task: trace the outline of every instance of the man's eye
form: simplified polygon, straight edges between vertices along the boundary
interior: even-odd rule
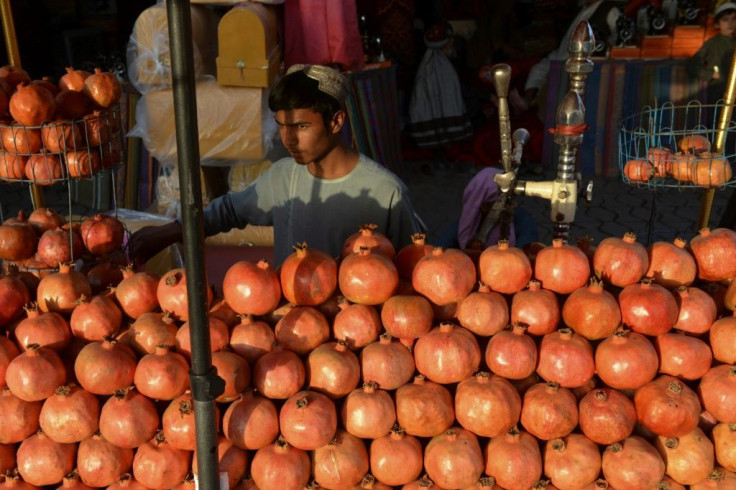
[[[302,130],[306,130],[308,127],[308,125],[306,124],[299,124],[298,128]]]

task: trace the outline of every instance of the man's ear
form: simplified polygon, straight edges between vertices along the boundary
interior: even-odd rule
[[[332,134],[336,134],[340,132],[345,121],[346,113],[342,110],[338,110],[333,116],[330,122],[330,130]]]

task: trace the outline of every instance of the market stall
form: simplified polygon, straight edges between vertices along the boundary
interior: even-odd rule
[[[499,103],[503,168],[495,181],[502,196],[478,229],[479,249],[436,248],[417,233],[412,244],[397,250],[381,231],[368,223],[346,239],[337,258],[301,242],[276,270],[267,262],[223,256],[206,258],[228,262],[222,280],[207,278],[202,213],[197,83],[190,34],[189,1],[169,0],[166,8],[170,34],[173,111],[183,230],[183,265],[156,275],[141,270],[108,268],[107,283],[85,269],[17,270],[37,252],[35,230],[21,218],[0,225],[0,330],[0,475],[9,486],[83,484],[94,487],[190,488],[197,473],[199,488],[325,489],[360,488],[644,488],[733,488],[736,474],[736,231],[707,228],[690,241],[658,242],[646,247],[631,234],[579,246],[566,242],[583,186],[575,177],[576,154],[585,142],[586,107],[582,99],[591,71],[592,30],[582,22],[572,39],[567,73],[571,81],[556,111],[554,141],[558,145],[557,176],[550,182],[523,181],[516,176],[527,135],[508,123],[508,65],[492,67]],[[711,139],[672,133],[685,164],[676,171],[647,150],[668,144],[661,118],[654,131],[641,136],[638,123],[628,130],[635,142],[623,149],[636,162],[625,176],[634,185],[654,185],[693,175],[698,161],[719,159],[701,152]],[[555,241],[519,249],[502,240],[487,247],[483,239],[519,193],[549,200]],[[97,245],[82,234],[88,255],[103,257],[123,249],[122,233],[100,234]],[[727,127],[721,124],[710,133],[714,151],[722,151]],[[735,184],[732,176],[717,185]]]

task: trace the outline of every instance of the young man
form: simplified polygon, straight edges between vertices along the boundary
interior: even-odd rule
[[[708,103],[713,103],[724,97],[734,51],[736,47],[736,2],[721,2],[714,11],[714,25],[720,32],[706,41],[691,59],[688,66],[689,74],[710,82],[708,89]]]
[[[212,201],[203,211],[205,236],[209,236],[248,225],[272,225],[274,229],[274,265],[279,265],[293,251],[292,246],[299,241],[338,257],[345,239],[366,222],[378,225],[377,230],[391,239],[397,249],[410,242],[410,235],[421,230],[410,200],[406,186],[390,171],[345,144],[341,132],[346,116],[344,107],[348,91],[347,79],[333,68],[317,65],[293,65],[271,91],[268,102],[279,128],[281,140],[291,156],[277,161],[252,184],[242,191],[224,195]],[[132,236],[131,256],[138,260],[146,260],[159,251],[182,239],[181,223],[174,222],[163,226],[142,228]]]

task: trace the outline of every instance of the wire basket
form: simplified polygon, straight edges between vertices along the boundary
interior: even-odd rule
[[[720,119],[726,110],[731,110],[721,101],[715,104],[703,104],[695,100],[685,105],[675,105],[668,102],[659,107],[645,107],[641,112],[623,119],[619,125],[619,172],[625,183],[644,188],[654,189],[658,187],[697,188],[716,188],[736,186],[736,154],[736,124],[731,119],[721,133],[718,128]],[[716,153],[715,147],[718,137],[723,137],[722,151]]]
[[[77,119],[52,121],[39,126],[24,126],[14,122],[0,122],[0,172],[0,180],[11,182],[22,182],[45,186],[72,180],[94,179],[95,175],[104,172],[110,172],[120,167],[123,161],[123,139],[119,104],[114,104],[110,109]]]

